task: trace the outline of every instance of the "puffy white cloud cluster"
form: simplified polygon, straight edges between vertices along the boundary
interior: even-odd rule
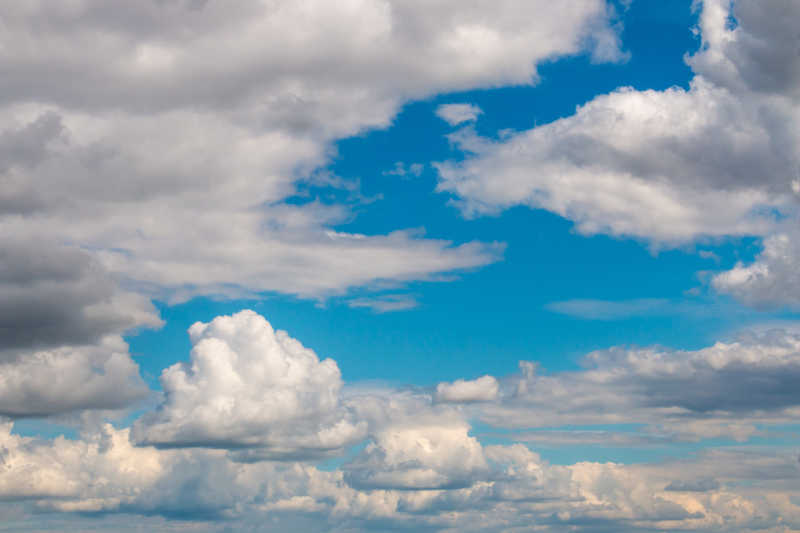
[[[221,450],[161,450],[131,446],[127,429],[119,430],[107,425],[81,440],[57,438],[48,442],[10,434],[11,424],[3,424],[0,436],[3,463],[0,484],[0,505],[13,520],[26,520],[35,512],[40,529],[80,530],[84,525],[78,516],[74,521],[57,521],[48,529],[47,518],[68,513],[124,513],[135,515],[157,515],[180,520],[214,519],[217,523],[234,522],[246,528],[269,521],[271,531],[366,531],[389,528],[474,531],[542,527],[555,531],[574,531],[575,527],[597,530],[689,530],[731,532],[758,530],[794,532],[800,525],[800,509],[791,501],[797,494],[798,463],[796,453],[708,452],[693,458],[651,464],[577,463],[569,466],[551,465],[522,445],[477,447],[494,466],[481,471],[469,486],[432,490],[401,490],[351,487],[347,473],[340,470],[326,472],[302,463],[235,463]],[[136,517],[117,529],[136,527]],[[203,530],[203,522],[190,523],[194,529]],[[419,443],[406,442],[410,454]],[[167,524],[157,530],[171,530]]]
[[[323,454],[360,442],[366,435],[366,422],[355,420],[355,415],[340,404],[341,375],[336,362],[330,359],[320,361],[316,354],[282,331],[275,331],[264,318],[251,311],[243,311],[231,316],[218,317],[208,324],[196,323],[188,330],[193,345],[190,362],[180,362],[164,370],[160,379],[166,400],[157,410],[146,414],[133,425],[132,436],[137,443],[170,447],[197,446],[216,448],[258,448],[262,458],[306,457]]]
[[[369,429],[372,442],[352,461],[344,465],[348,483],[358,488],[403,489],[437,489],[470,486],[478,479],[488,473],[489,467],[477,438],[467,435],[470,428],[459,411],[451,408],[430,406],[430,400],[425,398],[396,398],[367,397],[349,400],[355,405],[360,417],[369,422]]]
[[[797,453],[708,450],[686,459],[629,465],[586,462],[553,466],[521,443],[484,445],[471,432],[470,417],[478,416],[495,425],[508,428],[639,422],[652,425],[652,432],[629,436],[624,445],[648,444],[646,437],[679,440],[719,437],[747,440],[755,425],[784,424],[797,419],[799,400],[795,385],[800,375],[800,337],[774,331],[692,352],[617,349],[589,354],[586,370],[540,376],[533,363],[522,362],[522,374],[498,381],[490,376],[441,384],[431,396],[423,389],[386,390],[355,387],[355,393],[340,399],[342,381],[335,361],[324,360],[250,310],[191,326],[192,360],[167,368],[161,376],[165,402],[128,428],[86,424],[79,439],[37,439],[15,435],[10,421],[0,425],[0,526],[35,514],[53,519],[72,513],[128,514],[235,524],[237,528],[267,523],[276,531],[365,531],[390,528],[474,531],[540,527],[562,532],[590,526],[599,531],[666,529],[732,532],[784,527],[787,532],[800,526],[800,510],[791,499],[799,495]],[[118,340],[106,339],[92,363],[100,368],[90,380],[74,373],[60,382],[38,369],[33,374],[46,377],[54,398],[66,399],[65,409],[87,408],[86,396],[117,397],[124,403],[125,385],[113,378],[127,373],[135,385],[137,375]],[[610,444],[622,434],[564,430],[550,441]],[[310,463],[364,441],[369,442],[332,471],[321,471]],[[81,529],[81,519],[53,521],[51,529]],[[504,434],[504,439],[532,440],[544,431]],[[25,379],[10,374],[3,386],[25,386]],[[30,396],[17,405],[37,406]],[[85,384],[67,391],[66,382]],[[476,402],[467,407],[444,404]]]
[[[800,179],[800,42],[800,7],[792,0],[703,0],[699,26],[703,49],[686,60],[696,74],[688,91],[678,88],[659,91],[625,88],[597,97],[577,110],[573,116],[494,140],[481,137],[467,127],[450,137],[468,156],[462,161],[437,164],[440,176],[439,190],[453,193],[466,216],[496,213],[517,204],[548,210],[574,221],[578,231],[588,234],[603,233],[641,238],[659,245],[672,245],[706,237],[737,235],[773,236],[765,242],[765,253],[756,264],[718,277],[714,285],[749,304],[797,304],[800,294],[791,267],[796,266],[796,229],[785,234],[780,216],[796,217],[796,193]],[[735,27],[729,25],[731,15],[736,19]]]

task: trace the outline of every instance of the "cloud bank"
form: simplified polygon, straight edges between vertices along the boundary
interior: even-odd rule
[[[49,520],[72,513],[100,513],[112,525],[115,515],[159,516],[192,523],[201,530],[233,523],[245,526],[269,521],[271,530],[362,531],[403,528],[437,531],[543,527],[554,531],[685,530],[739,532],[756,530],[793,531],[800,523],[800,509],[793,503],[800,465],[796,452],[710,449],[685,458],[635,464],[583,462],[554,466],[520,443],[487,445],[471,433],[470,418],[476,416],[502,429],[568,426],[557,433],[589,444],[597,433],[568,427],[637,421],[691,439],[724,438],[747,441],[749,425],[786,424],[796,420],[800,399],[796,392],[800,337],[780,331],[745,335],[736,343],[722,343],[694,352],[613,349],[588,355],[586,370],[540,375],[533,363],[521,362],[521,374],[441,384],[431,396],[422,389],[377,390],[340,398],[341,379],[335,361],[324,360],[250,310],[191,326],[192,361],[171,366],[162,374],[165,402],[129,428],[118,429],[109,424],[85,426],[80,439],[37,439],[15,435],[10,421],[0,427],[3,472],[0,478],[0,507],[21,517],[40,515],[47,530]],[[362,440],[367,443],[332,470],[321,470],[310,462]],[[66,527],[82,528],[85,520],[78,515]],[[459,403],[481,400],[467,407],[441,404],[446,400]],[[626,446],[647,444],[628,440]]]

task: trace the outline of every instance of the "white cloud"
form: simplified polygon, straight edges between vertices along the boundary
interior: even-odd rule
[[[240,525],[269,523],[272,531],[369,531],[381,527],[440,530],[481,531],[547,525],[554,531],[568,531],[591,524],[596,530],[688,530],[738,532],[800,526],[800,509],[792,503],[798,472],[796,453],[763,453],[718,450],[685,459],[635,465],[582,462],[571,465],[551,465],[523,446],[487,446],[481,450],[492,466],[480,472],[483,478],[468,487],[432,490],[359,489],[348,484],[345,471],[322,472],[309,465],[270,463],[244,464],[232,462],[221,450],[167,450],[131,446],[126,429],[119,430],[107,425],[81,439],[38,440],[10,434],[11,424],[4,424],[0,433],[4,471],[0,479],[0,499],[14,502],[1,504],[4,510],[13,505],[15,512],[0,519],[23,521],[35,513],[44,530],[55,516],[54,529],[80,530],[87,525],[80,516],[65,517],[74,513],[126,513],[127,524],[120,524],[119,531],[145,520],[136,515],[161,515],[198,530],[204,527],[201,517]],[[418,438],[394,440],[407,456],[427,458]],[[420,462],[411,460],[405,468]],[[157,529],[167,532],[168,524]]]
[[[335,5],[323,0],[238,0],[233,3],[180,1],[133,4],[125,1],[12,5],[3,6],[4,45],[0,51],[0,187],[3,205],[0,233],[22,231],[98,251],[105,265],[150,295],[178,301],[199,294],[249,295],[254,292],[275,291],[319,298],[382,280],[432,280],[439,273],[483,266],[500,258],[495,248],[477,242],[460,247],[404,232],[350,239],[329,237],[325,230],[353,216],[349,205],[312,202],[301,207],[282,203],[331,160],[335,140],[389,125],[403,103],[443,92],[535,82],[537,62],[603,48],[600,43],[617,42],[610,11],[603,0],[575,0],[567,3],[521,0],[449,2],[354,0]]]
[[[492,424],[523,427],[628,422],[651,424],[624,445],[646,445],[658,439],[674,441],[716,437],[743,439],[761,432],[753,426],[796,421],[799,337],[773,331],[693,352],[617,349],[590,354],[586,370],[540,376],[532,363],[522,364],[523,375],[503,380],[503,395],[469,408],[436,404],[422,392],[371,386],[340,401],[341,380],[335,362],[323,360],[251,311],[191,327],[192,361],[168,368],[161,377],[166,401],[127,430],[87,423],[78,439],[33,439],[12,434],[12,423],[0,424],[0,503],[0,510],[12,506],[15,521],[37,513],[61,517],[60,529],[82,528],[81,518],[63,519],[72,512],[158,516],[176,520],[221,519],[239,526],[269,522],[276,531],[367,531],[384,528],[479,531],[547,525],[556,532],[592,525],[599,530],[693,529],[726,532],[800,524],[800,509],[792,503],[799,466],[796,452],[763,453],[730,449],[705,451],[684,459],[632,465],[584,462],[553,466],[522,444],[484,446],[470,433],[469,414],[479,414]],[[520,440],[537,441],[536,435],[546,432],[553,442],[619,444],[621,437],[587,430],[519,433]],[[303,462],[367,439],[371,442],[341,467],[325,473]],[[473,400],[478,382],[483,393],[499,382],[488,377],[446,385],[436,392]]]
[[[497,399],[499,389],[499,385],[496,379],[492,376],[487,375],[474,380],[465,380],[461,379],[451,383],[443,382],[438,384],[434,396],[435,400],[440,403],[464,403],[490,401]]]
[[[468,435],[469,427],[458,410],[443,406],[431,407],[428,399],[420,398],[385,398],[367,397],[350,400],[361,417],[369,421],[370,435],[373,441],[352,461],[344,466],[347,482],[358,488],[403,489],[436,489],[469,486],[488,473],[489,467],[477,438]]]
[[[419,163],[411,164],[406,170],[404,162],[396,162],[394,170],[387,171],[382,174],[387,175],[395,175],[405,179],[409,174],[415,176],[419,177],[424,169],[424,165]]]
[[[190,362],[180,362],[164,370],[160,379],[166,400],[156,411],[146,414],[134,424],[132,435],[137,443],[164,446],[194,446],[224,448],[259,448],[260,457],[307,457],[320,456],[358,442],[366,435],[366,422],[355,420],[354,415],[342,406],[339,399],[342,383],[338,366],[331,358],[320,361],[316,354],[282,331],[275,331],[264,318],[251,311],[243,311],[231,316],[218,317],[208,324],[196,323],[188,330],[193,345]]]
[[[758,307],[789,306],[797,307],[800,303],[800,237],[796,230],[790,233],[779,233],[764,240],[762,251],[753,263],[746,265],[740,262],[731,270],[717,274],[712,280],[712,286],[718,291],[730,294],[747,305]]]
[[[54,349],[17,352],[12,359],[0,361],[0,415],[15,417],[42,416],[67,413],[74,410],[97,409],[121,409],[147,397],[151,393],[139,375],[139,367],[130,357],[127,344],[118,336],[112,335],[104,338],[96,345],[64,347]]]
[[[443,120],[452,126],[456,126],[465,122],[469,122],[477,120],[478,116],[484,112],[479,107],[473,104],[442,104],[436,110],[436,115]]]
[[[676,244],[707,236],[744,235],[766,236],[777,229],[775,210],[792,215],[792,183],[797,180],[800,159],[800,109],[795,79],[800,71],[800,58],[796,55],[798,23],[797,4],[791,0],[739,0],[733,5],[738,27],[727,30],[728,4],[725,0],[705,0],[700,21],[703,49],[687,60],[696,73],[689,90],[641,91],[625,88],[598,97],[578,109],[575,115],[497,140],[479,137],[470,128],[454,133],[450,138],[468,155],[464,161],[437,164],[440,174],[439,191],[453,193],[466,216],[493,214],[518,204],[548,210],[574,221],[579,232],[638,237],[658,243]],[[770,64],[771,81],[757,74]]]

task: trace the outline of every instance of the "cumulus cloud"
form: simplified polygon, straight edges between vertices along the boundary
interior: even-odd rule
[[[459,411],[443,406],[431,407],[429,401],[421,398],[390,398],[369,397],[351,401],[361,417],[369,421],[370,435],[373,441],[352,461],[344,465],[345,479],[353,486],[359,488],[404,489],[437,489],[470,486],[488,473],[489,467],[478,439],[467,434],[470,428]]]
[[[196,323],[188,330],[192,342],[191,361],[178,363],[164,370],[160,379],[166,400],[156,411],[146,414],[133,425],[132,436],[137,443],[166,447],[191,446],[218,448],[259,448],[263,457],[318,456],[361,441],[366,433],[366,422],[358,420],[340,404],[341,374],[334,360],[328,359],[320,361],[316,354],[282,331],[275,331],[264,318],[251,311],[243,311],[234,315],[218,317],[208,324]]]
[[[606,424],[646,424],[644,435],[586,434],[587,442],[614,444],[616,439],[633,445],[638,437],[642,445],[662,439],[668,441],[695,441],[706,438],[722,437],[742,441],[765,433],[756,426],[764,424],[789,423],[800,411],[800,397],[794,384],[800,377],[800,337],[776,329],[760,335],[745,332],[736,342],[722,343],[696,351],[669,351],[657,348],[633,349],[618,348],[590,353],[585,359],[586,370],[541,375],[534,363],[522,362],[520,376],[500,401],[484,405],[480,416],[485,422],[498,427],[519,428]],[[556,442],[560,436],[575,444],[579,434],[537,433],[521,436],[521,440]]]
[[[480,137],[468,128],[452,134],[450,139],[468,155],[463,161],[438,164],[440,191],[452,193],[466,216],[496,213],[518,204],[548,210],[574,221],[579,232],[631,236],[659,243],[675,244],[707,236],[744,235],[766,236],[778,229],[775,213],[794,214],[791,198],[800,163],[800,109],[795,80],[800,64],[797,48],[799,12],[792,0],[738,0],[732,9],[738,23],[734,29],[728,28],[729,4],[726,0],[705,0],[700,18],[701,51],[686,60],[696,73],[688,91],[678,88],[659,91],[624,88],[595,98],[566,118],[497,140]]]
[[[496,398],[471,407],[437,404],[423,390],[374,388],[340,399],[341,377],[334,361],[320,358],[251,311],[191,326],[192,360],[169,367],[161,377],[166,401],[130,428],[117,429],[110,425],[86,425],[79,439],[36,439],[13,434],[13,423],[0,423],[0,509],[12,506],[17,520],[42,511],[48,516],[90,513],[160,516],[175,520],[214,519],[256,524],[268,519],[277,531],[367,531],[383,528],[478,531],[539,526],[562,532],[589,525],[599,530],[693,529],[732,532],[800,524],[800,510],[791,500],[800,466],[796,452],[765,453],[737,450],[707,450],[686,458],[630,465],[586,462],[553,466],[522,444],[484,446],[470,431],[469,417],[477,414],[498,425],[558,425],[640,421],[654,426],[650,434],[685,432],[675,440],[713,436],[742,437],[757,416],[759,425],[796,421],[799,338],[777,330],[692,352],[614,349],[590,354],[586,370],[539,376],[533,363],[522,364],[523,374],[499,382],[490,377],[444,384],[440,389],[459,402],[476,399],[476,391],[501,389]],[[322,472],[308,462],[366,439],[370,442],[336,469]],[[114,374],[114,365],[108,363],[98,375]],[[79,517],[60,526],[81,528]],[[594,432],[563,432],[579,438]],[[109,348],[125,347],[108,340]]]
[[[479,107],[473,104],[442,104],[436,110],[436,115],[443,120],[452,126],[456,126],[465,122],[469,122],[477,120],[478,116],[484,112]]]
[[[11,423],[0,426],[3,472],[0,478],[0,499],[5,510],[14,505],[14,519],[23,520],[35,513],[43,525],[50,517],[73,513],[91,513],[164,516],[173,520],[195,520],[199,517],[258,524],[270,519],[270,528],[279,531],[367,531],[384,528],[475,531],[543,526],[555,531],[570,531],[589,524],[598,531],[665,529],[731,532],[800,526],[800,510],[789,498],[796,490],[798,467],[796,453],[772,453],[715,451],[680,460],[634,465],[583,462],[570,465],[551,465],[521,445],[484,447],[483,451],[492,468],[483,471],[484,480],[467,487],[432,490],[359,489],[347,483],[347,474],[338,469],[327,473],[308,465],[271,463],[244,464],[232,462],[222,450],[168,450],[131,446],[127,430],[106,425],[80,439],[40,440],[13,435]],[[58,520],[57,529],[82,529],[80,516],[71,521]],[[418,442],[400,439],[408,453],[420,454]]]
[[[0,415],[10,417],[36,417],[68,413],[75,410],[98,409],[118,409],[126,407],[149,396],[150,391],[139,375],[139,367],[131,358],[126,344],[121,337],[112,335],[104,338],[96,345],[65,347],[16,353],[14,359],[0,361]]]
[[[499,389],[499,385],[496,379],[492,376],[487,375],[474,380],[458,380],[452,383],[443,382],[438,384],[434,396],[435,400],[440,403],[464,403],[490,401],[497,399]]]

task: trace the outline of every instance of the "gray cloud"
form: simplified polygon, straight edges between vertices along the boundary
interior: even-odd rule
[[[121,290],[114,279],[90,253],[77,247],[54,246],[50,243],[17,237],[0,239],[0,357],[13,357],[13,350],[69,344],[76,345],[93,343],[106,334],[117,333],[138,326],[158,327],[162,323],[149,300],[139,295]]]
[[[687,482],[672,481],[664,490],[678,492],[703,492],[717,490],[722,486],[713,479],[708,478]]]
[[[800,410],[800,395],[795,384],[800,378],[800,337],[776,329],[760,335],[745,333],[734,343],[718,343],[711,347],[696,351],[668,351],[658,348],[636,349],[616,348],[592,353],[583,361],[587,368],[581,371],[539,375],[536,364],[521,362],[522,376],[507,383],[504,399],[481,407],[480,419],[494,426],[515,428],[624,423],[641,423],[650,425],[645,432],[648,441],[693,441],[713,437],[723,437],[741,441],[764,433],[755,426],[761,424],[788,423]],[[565,437],[565,442],[575,442],[579,435],[575,433]],[[597,440],[596,433],[587,433],[589,443]],[[547,434],[548,440],[556,442],[559,434]],[[527,436],[546,438],[538,433]]]
[[[126,408],[147,397],[151,392],[139,375],[138,365],[131,359],[127,344],[118,336],[108,336],[95,345],[64,347],[47,350],[37,350],[17,353],[13,361],[0,361],[0,415],[14,418],[50,416],[88,409],[109,410]]]
[[[0,233],[20,232],[94,249],[106,267],[149,295],[174,302],[201,294],[247,296],[270,290],[320,299],[381,281],[435,280],[439,274],[484,266],[499,259],[501,248],[484,242],[454,246],[410,230],[381,235],[344,235],[328,229],[354,216],[351,204],[311,202],[301,207],[283,203],[330,161],[335,140],[388,125],[404,102],[448,91],[536,82],[536,64],[556,57],[594,51],[612,61],[619,41],[611,12],[603,0],[578,0],[567,6],[536,0],[475,1],[470,4],[360,0],[337,8],[319,1],[151,2],[92,2],[2,7],[5,31],[0,59],[0,188],[6,206],[0,219]]]

